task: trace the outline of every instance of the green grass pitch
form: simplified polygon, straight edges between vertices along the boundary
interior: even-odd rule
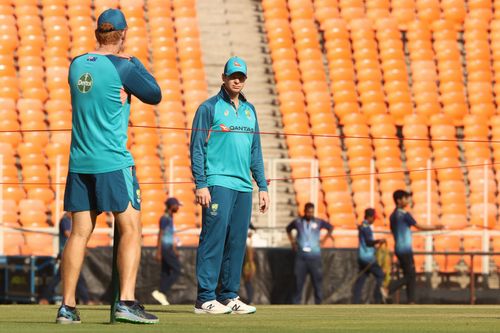
[[[416,332],[500,332],[500,306],[435,306],[431,305],[401,306],[361,306],[339,305],[307,306],[258,306],[256,315],[196,315],[192,313],[192,306],[183,305],[167,306],[147,306],[146,308],[160,317],[160,324],[154,325],[109,324],[109,306],[80,306],[82,324],[69,326],[54,324],[57,306],[27,305],[0,305],[0,333],[8,333],[27,332],[31,333],[60,332],[121,332],[207,332],[230,333],[247,332],[251,333],[298,332],[361,332],[365,333]]]

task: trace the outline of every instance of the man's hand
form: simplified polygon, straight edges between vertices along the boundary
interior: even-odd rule
[[[159,262],[161,262],[162,258],[161,251],[159,250],[157,250],[155,256],[155,260]]]
[[[259,204],[260,212],[262,213],[266,213],[269,208],[270,202],[268,192],[261,191],[260,193],[259,191]]]
[[[208,208],[211,202],[211,196],[209,191],[208,188],[201,188],[196,190],[196,202],[206,208]]]
[[[298,246],[297,247],[297,243],[295,240],[291,242],[291,247],[294,252],[297,252]]]

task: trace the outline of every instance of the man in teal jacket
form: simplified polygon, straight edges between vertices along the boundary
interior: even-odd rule
[[[254,106],[248,102],[241,92],[247,78],[247,66],[243,59],[236,57],[231,57],[226,64],[222,76],[223,84],[219,93],[201,104],[196,113],[192,126],[191,147],[192,172],[196,185],[196,201],[203,206],[202,217],[202,228],[197,256],[198,297],[194,308],[195,313],[209,313],[213,314],[232,313],[243,314],[254,313],[257,309],[242,302],[238,296],[243,261],[245,253],[246,239],[251,216],[253,187],[251,173],[259,188],[259,206],[262,213],[266,212],[269,206],[269,200],[262,156],[258,122]],[[216,295],[216,291],[220,274],[221,282],[220,292]]]
[[[76,309],[75,289],[83,262],[86,245],[94,228],[97,216],[102,212],[113,212],[120,235],[117,261],[120,284],[120,300],[116,306],[115,316],[118,321],[146,323],[158,323],[158,317],[144,311],[144,307],[135,300],[135,286],[141,251],[140,192],[135,172],[134,161],[131,154],[127,149],[127,132],[129,119],[131,95],[135,96],[146,104],[158,104],[161,99],[161,91],[156,81],[138,59],[122,54],[128,26],[123,13],[116,9],[108,9],[99,16],[95,33],[98,44],[97,50],[76,57],[70,64],[68,82],[70,87],[72,107],[72,129],[69,168],[64,199],[64,209],[73,214],[73,226],[62,257],[63,302],[58,311],[56,322],[64,324],[80,323],[79,313]]]

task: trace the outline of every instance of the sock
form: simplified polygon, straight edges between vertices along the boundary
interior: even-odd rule
[[[77,308],[75,307],[73,307],[66,305],[63,306],[72,311],[73,311]]]
[[[119,301],[127,306],[131,306],[135,304],[136,303],[135,301],[125,300],[121,300]]]

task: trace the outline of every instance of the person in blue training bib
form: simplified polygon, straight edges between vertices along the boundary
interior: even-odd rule
[[[286,231],[293,250],[296,254],[294,270],[296,286],[293,302],[295,304],[301,304],[303,289],[307,275],[310,274],[313,287],[315,304],[321,304],[323,299],[322,286],[323,275],[322,271],[321,246],[328,238],[332,238],[333,226],[329,223],[323,220],[314,217],[314,203],[306,203],[304,209],[304,216],[295,219],[286,227]],[[322,228],[328,230],[324,237],[320,241],[320,234]],[[294,238],[291,231],[295,229],[298,235]]]
[[[222,77],[223,83],[219,93],[201,104],[197,110],[193,121],[190,147],[192,172],[196,185],[196,201],[202,205],[202,226],[197,253],[196,270],[198,289],[194,312],[198,314],[205,313],[217,314],[232,313],[243,314],[254,313],[257,309],[242,302],[238,295],[247,234],[252,212],[252,175],[259,189],[259,206],[262,214],[268,210],[269,204],[257,115],[254,107],[241,92],[247,79],[247,66],[244,60],[238,57],[231,57],[225,65]],[[220,276],[220,292],[215,295]]]
[[[166,295],[181,273],[181,265],[178,258],[178,254],[174,236],[175,229],[174,224],[174,215],[178,212],[181,205],[177,198],[172,197],[167,199],[166,203],[166,213],[160,218],[159,225],[159,229],[158,242],[156,254],[156,260],[161,263],[161,272],[160,289],[152,292],[153,298],[163,305],[170,305]]]
[[[394,212],[390,215],[390,226],[395,242],[395,253],[398,259],[401,268],[403,272],[403,278],[392,282],[389,288],[389,293],[393,293],[404,285],[406,286],[407,300],[408,304],[415,304],[416,272],[413,255],[412,242],[412,234],[411,227],[413,226],[420,230],[429,231],[444,229],[442,225],[429,226],[417,223],[410,213],[404,209],[409,205],[411,194],[403,190],[396,190],[393,194],[393,198],[396,205]]]
[[[72,60],[69,70],[68,82],[70,87],[72,110],[72,131],[69,164],[64,200],[64,209],[73,213],[73,227],[64,251],[62,263],[63,301],[57,315],[57,323],[80,323],[79,314],[75,307],[75,288],[82,265],[85,249],[99,214],[106,211],[113,212],[120,235],[117,258],[120,288],[120,300],[116,306],[115,318],[119,321],[142,323],[158,323],[158,317],[144,311],[144,307],[135,300],[135,286],[141,251],[140,192],[132,155],[127,149],[127,132],[129,120],[131,96],[135,96],[147,104],[158,104],[161,100],[161,91],[156,81],[137,58],[122,54],[127,33],[127,24],[123,13],[116,9],[108,9],[99,16],[95,33],[98,44],[97,50],[76,57]]]
[[[364,221],[358,226],[359,238],[358,260],[359,270],[359,275],[354,286],[354,304],[361,304],[361,296],[364,284],[369,275],[373,274],[376,280],[376,286],[374,292],[374,300],[376,304],[384,303],[388,293],[382,286],[385,276],[385,274],[379,264],[377,263],[375,255],[375,247],[378,245],[385,244],[387,240],[383,239],[374,240],[373,233],[371,226],[376,219],[376,211],[372,208],[366,208],[364,215]]]

